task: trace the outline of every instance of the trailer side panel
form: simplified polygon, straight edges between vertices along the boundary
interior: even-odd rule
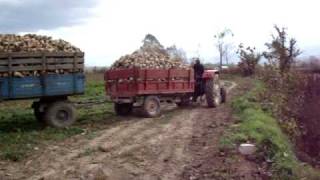
[[[170,69],[166,70],[152,69],[122,69],[120,70],[109,70],[105,73],[106,89],[107,94],[113,98],[130,97],[140,96],[153,94],[156,95],[164,95],[175,94],[192,93],[194,90],[194,73],[192,69],[188,70],[184,69]]]
[[[23,99],[44,97],[51,96],[64,96],[84,93],[85,83],[85,78],[83,73],[75,73],[71,74],[64,74],[66,75],[58,74],[52,74],[37,76],[30,76],[21,78],[17,77],[12,77],[0,78],[0,99],[4,100],[8,100]]]

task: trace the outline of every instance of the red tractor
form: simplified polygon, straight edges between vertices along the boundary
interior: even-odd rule
[[[219,71],[213,70],[206,70],[201,79],[195,80],[193,70],[179,69],[160,70],[158,69],[144,69],[134,68],[132,69],[109,70],[105,72],[105,80],[106,92],[113,102],[116,114],[122,116],[130,114],[135,106],[136,107],[140,108],[146,117],[154,117],[159,116],[161,111],[160,104],[162,102],[168,102],[175,103],[179,106],[185,106],[189,104],[192,98],[200,96],[201,97],[205,97],[208,107],[216,107],[221,103],[226,101],[226,90],[220,85],[219,78]]]

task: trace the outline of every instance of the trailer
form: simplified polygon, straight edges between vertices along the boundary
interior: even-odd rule
[[[117,69],[107,70],[105,74],[105,85],[107,96],[109,96],[114,103],[114,108],[117,115],[129,115],[132,111],[133,107],[139,107],[146,117],[155,117],[160,115],[160,103],[165,101],[175,103],[179,106],[183,106],[188,105],[191,99],[194,95],[196,93],[201,96],[205,94],[207,101],[209,107],[214,107],[224,100],[225,92],[220,86],[219,82],[217,81],[218,71],[205,71],[205,72],[201,81],[196,81],[194,75],[193,69],[145,69],[134,68],[130,69]],[[198,88],[200,92],[195,92]]]
[[[47,52],[43,53],[31,52],[33,53],[0,53],[0,101],[8,101],[28,99],[35,99],[32,106],[36,119],[49,125],[54,127],[61,128],[69,126],[76,121],[76,117],[75,109],[72,103],[68,100],[68,96],[83,94],[85,89],[84,62],[84,53],[51,53]]]

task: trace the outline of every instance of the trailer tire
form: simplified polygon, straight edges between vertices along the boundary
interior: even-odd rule
[[[64,101],[57,101],[59,102],[54,102],[48,105],[48,106],[45,111],[44,118],[46,124],[52,127],[59,128],[65,128],[72,125],[76,120],[76,111],[74,107],[71,103]]]
[[[205,91],[206,99],[208,107],[212,108],[213,107],[218,107],[220,105],[221,101],[220,87],[219,83],[216,83],[212,80],[206,80]]]
[[[126,116],[132,113],[133,107],[134,106],[130,103],[121,104],[119,103],[115,103],[114,106],[114,108],[116,115],[121,116]]]
[[[190,97],[191,96],[187,95],[185,96],[184,96],[180,98],[180,102],[178,102],[175,104],[179,107],[186,107],[190,105]]]
[[[44,113],[42,112],[40,112],[39,107],[38,109],[34,109],[34,115],[37,121],[41,123],[45,122],[44,121]]]
[[[44,112],[41,112],[40,110],[40,106],[41,106],[40,102],[33,102],[32,106],[34,114],[35,117],[38,122],[43,123],[44,123]]]
[[[150,118],[157,117],[159,116],[161,112],[160,101],[158,97],[156,96],[147,96],[144,101],[142,109],[143,111],[144,116]]]

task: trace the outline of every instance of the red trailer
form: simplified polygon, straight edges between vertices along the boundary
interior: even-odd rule
[[[167,69],[169,70],[161,69],[144,69],[134,68],[132,69],[126,69],[108,70],[105,74],[106,90],[107,94],[115,104],[115,110],[118,115],[126,115],[131,113],[133,106],[141,108],[145,116],[150,117],[154,117],[160,115],[160,102],[164,101],[176,103],[180,106],[188,104],[195,91],[195,87],[199,82],[195,82],[193,70],[179,69]],[[221,102],[220,89],[219,90],[219,99],[214,99],[214,80],[217,76],[217,71],[206,71],[204,74],[203,83],[206,87],[204,91],[209,91],[212,93],[206,93],[208,102],[208,105],[213,107],[217,105],[214,100]]]

